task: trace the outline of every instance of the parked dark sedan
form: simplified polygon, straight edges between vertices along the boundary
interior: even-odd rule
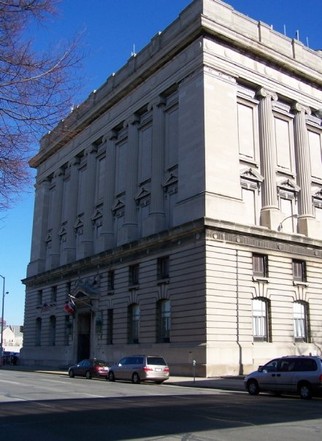
[[[77,364],[69,367],[68,372],[69,377],[72,378],[76,376],[82,376],[88,378],[86,379],[90,379],[93,377],[103,377],[107,380],[108,379],[109,369],[108,364],[104,361],[100,360],[93,358],[95,359],[85,359],[81,361]]]

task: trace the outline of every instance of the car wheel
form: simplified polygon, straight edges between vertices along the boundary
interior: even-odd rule
[[[113,372],[111,370],[108,375],[108,377],[109,381],[114,382],[115,380],[115,376]]]
[[[247,384],[247,389],[250,395],[258,395],[259,393],[259,387],[257,381],[253,380],[249,380]]]
[[[138,374],[139,373],[134,372],[136,373],[133,373],[132,378],[132,383],[137,384],[141,383],[140,382],[140,378]]]
[[[85,377],[87,378],[85,379],[91,379],[92,377],[91,372],[90,371],[86,371]]]
[[[70,370],[68,373],[68,374],[70,378],[74,378],[75,375],[73,370]]]
[[[162,384],[164,382],[162,381],[155,381],[156,384]]]
[[[312,397],[312,390],[310,384],[306,382],[300,384],[299,385],[298,389],[299,393],[301,399],[311,399]]]

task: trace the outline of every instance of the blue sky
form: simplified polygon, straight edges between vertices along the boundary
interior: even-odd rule
[[[58,7],[58,15],[48,21],[44,27],[32,30],[36,40],[35,49],[46,49],[61,40],[70,40],[74,34],[82,33],[85,56],[82,69],[83,89],[75,91],[75,104],[82,102],[94,89],[98,89],[112,73],[118,70],[129,59],[134,48],[137,53],[145,46],[156,33],[165,29],[191,1],[188,0],[62,0]],[[30,254],[33,208],[33,187],[28,192],[23,193],[13,208],[0,214],[0,274],[6,278],[6,291],[10,292],[5,298],[5,319],[8,324],[17,325],[23,324],[25,291],[21,281],[25,276]],[[240,12],[256,20],[260,20],[272,26],[278,32],[285,33],[290,38],[295,38],[298,30],[300,40],[313,49],[322,49],[322,0],[229,0],[228,3]],[[0,279],[0,293],[2,293],[2,279]]]

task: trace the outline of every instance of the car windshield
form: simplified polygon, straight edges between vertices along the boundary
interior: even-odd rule
[[[165,360],[161,357],[147,357],[147,364],[152,365],[160,365],[165,366],[166,364]]]

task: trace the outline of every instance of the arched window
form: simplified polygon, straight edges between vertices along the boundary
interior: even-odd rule
[[[270,333],[270,320],[269,309],[270,311],[269,304],[269,300],[262,298],[255,298],[252,302],[253,331],[253,335],[254,341],[269,341]]]
[[[170,300],[162,299],[157,302],[157,306],[156,310],[157,314],[156,319],[156,330],[157,332],[156,339],[158,343],[170,342],[171,318],[171,307]]]
[[[37,318],[36,321],[35,338],[35,344],[36,346],[40,346],[41,344],[41,340],[42,324],[42,320],[41,318]]]
[[[128,342],[131,343],[139,343],[139,336],[140,314],[140,308],[138,304],[130,304],[128,308]]]
[[[309,333],[308,328],[309,330],[308,311],[308,304],[305,302],[296,301],[293,305],[294,328],[294,335],[295,341],[299,341],[306,342],[308,341]]]
[[[50,318],[49,329],[49,345],[51,346],[55,346],[56,342],[56,318],[55,316],[51,316]]]

